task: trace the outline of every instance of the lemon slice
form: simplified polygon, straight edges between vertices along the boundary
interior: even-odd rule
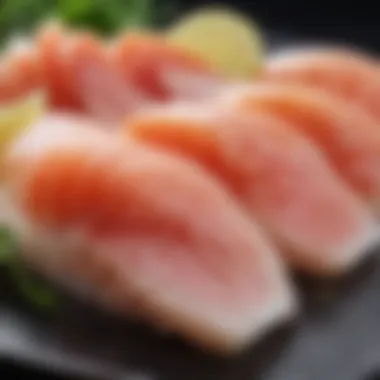
[[[186,16],[166,31],[167,40],[183,48],[187,48],[200,56],[222,74],[232,78],[250,78],[261,69],[264,55],[264,43],[260,32],[260,28],[252,21],[237,12],[223,8],[205,8],[197,11]]]
[[[46,110],[46,106],[45,95],[41,92],[35,92],[19,100],[2,105],[0,105],[0,155],[7,144],[11,142],[16,137],[35,120],[44,114]]]

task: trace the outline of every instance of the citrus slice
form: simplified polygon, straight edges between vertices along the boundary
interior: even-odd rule
[[[33,92],[27,96],[12,102],[0,105],[0,155],[4,147],[16,137],[36,119],[41,116],[42,116],[46,109],[45,95],[41,92]]]
[[[182,47],[185,47],[200,55],[203,59],[211,64],[217,70],[222,74],[232,78],[250,78],[261,69],[264,55],[264,46],[263,39],[260,32],[260,28],[252,21],[237,12],[224,8],[204,8],[187,15],[174,25],[167,30],[166,34],[169,41]]]

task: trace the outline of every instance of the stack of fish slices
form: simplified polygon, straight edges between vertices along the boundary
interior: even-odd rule
[[[329,49],[292,53],[266,62],[262,75],[243,84],[234,82],[216,73],[201,59],[155,36],[127,35],[107,46],[90,34],[81,34],[48,27],[37,36],[35,45],[3,57],[0,95],[4,104],[34,91],[45,90],[49,100],[49,112],[26,128],[7,148],[3,160],[2,181],[4,197],[11,208],[5,222],[20,236],[26,261],[50,278],[57,279],[75,291],[85,286],[91,298],[101,299],[105,306],[129,314],[139,314],[146,320],[180,334],[201,347],[222,353],[233,353],[241,350],[278,325],[296,316],[300,309],[290,273],[293,269],[310,275],[339,276],[356,267],[380,241],[377,217],[380,191],[380,118],[376,103],[380,90],[377,61],[349,50]]]

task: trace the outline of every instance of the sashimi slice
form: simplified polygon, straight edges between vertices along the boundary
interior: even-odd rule
[[[169,99],[160,98],[148,91],[145,85],[138,79],[140,74],[134,71],[134,77],[126,78],[125,71],[129,64],[134,62],[131,57],[124,68],[114,62],[113,55],[114,45],[102,48],[93,41],[81,39],[83,41],[77,41],[70,54],[73,63],[72,68],[80,96],[88,113],[115,123],[121,122],[130,116],[135,112],[148,107],[153,107]],[[172,90],[171,95],[172,99],[195,99],[200,100],[214,97],[224,89],[227,84],[215,81],[214,77],[190,73],[186,71],[174,69],[168,72],[168,77],[163,77],[163,81],[167,79],[167,88]],[[150,66],[151,72],[158,75],[162,67]],[[149,65],[153,66],[154,62],[147,61]],[[143,70],[143,64],[137,68]]]
[[[380,125],[363,110],[353,107],[349,103],[339,99],[323,91],[312,89],[307,86],[281,83],[266,84],[242,87],[222,95],[221,101],[225,106],[254,113],[258,110],[266,111],[284,120],[313,140],[320,149],[324,152],[335,169],[361,197],[365,200],[379,213],[380,201]]]
[[[14,145],[5,163],[5,191],[16,215],[8,222],[29,245],[24,257],[45,273],[86,291],[120,311],[140,314],[151,322],[180,334],[203,347],[224,353],[235,352],[261,336],[270,328],[294,315],[296,303],[292,287],[277,254],[260,230],[223,188],[198,166],[187,161],[149,148],[131,140],[125,140],[99,129],[84,128],[71,122],[64,125],[61,120],[52,128],[49,119],[34,128]]]
[[[116,41],[113,48],[113,55],[114,59],[124,76],[125,81],[141,90],[149,99],[159,101],[164,101],[181,98],[196,98],[210,91],[214,91],[214,86],[218,87],[222,81],[209,65],[194,53],[172,44],[163,37],[157,36],[130,33],[123,36]]]
[[[350,269],[362,259],[373,245],[379,242],[379,230],[374,219],[361,201],[335,175],[318,150],[288,124],[268,114],[260,113],[231,112],[220,107],[202,107],[197,105],[182,104],[164,110],[158,108],[150,114],[137,115],[126,124],[126,135],[183,156],[189,157],[200,163],[224,182],[238,197],[254,217],[258,219],[278,243],[286,260],[296,268],[318,274],[338,274]]]
[[[108,121],[117,121],[125,119],[128,115],[143,107],[148,106],[150,102],[142,92],[134,84],[126,82],[121,72],[109,54],[109,49],[91,36],[80,36],[73,43],[70,53],[70,69],[80,98],[88,114],[95,116]]]
[[[380,69],[379,64],[375,59],[368,55],[352,50],[347,49],[319,48],[313,49],[311,48],[306,50],[292,51],[281,53],[269,60],[263,78],[269,80],[277,82],[282,81],[305,84],[311,85],[328,91],[352,102],[352,105],[357,105],[364,108],[380,122]]]
[[[29,40],[20,38],[10,42],[8,48],[2,54],[2,58],[0,62],[0,103],[7,103],[17,101],[27,96],[31,93],[42,89],[43,85],[42,73],[38,61],[38,57],[33,45]]]
[[[80,98],[80,94],[71,69],[71,65],[73,44],[77,42],[78,36],[60,24],[56,23],[49,23],[42,27],[36,37],[36,47],[40,65],[43,73],[44,83],[50,98],[51,106],[58,109],[73,110],[82,110],[83,106]]]

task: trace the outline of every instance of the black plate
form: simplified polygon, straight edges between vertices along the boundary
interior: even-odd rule
[[[378,369],[380,375],[380,330],[377,325],[380,318],[380,258],[373,258],[347,278],[332,282],[296,279],[303,290],[304,312],[293,324],[275,332],[243,355],[230,359],[211,357],[196,350],[173,338],[160,336],[145,326],[125,322],[103,314],[89,306],[68,299],[58,314],[43,317],[25,309],[14,301],[4,299],[0,306],[0,358],[65,374],[100,380],[154,379],[167,380],[252,380],[374,380]]]
[[[380,318],[380,258],[375,258],[365,264],[351,275],[339,281],[327,283],[323,281],[297,279],[303,292],[304,312],[292,325],[275,332],[258,345],[239,357],[224,359],[209,356],[187,346],[182,342],[173,338],[159,336],[147,327],[118,320],[102,313],[90,306],[68,299],[58,314],[48,316],[38,315],[10,297],[4,283],[0,285],[0,361],[44,369],[57,373],[96,380],[180,380],[375,380],[380,373],[380,330],[378,326]],[[294,37],[285,35],[281,38],[269,38],[273,47],[292,45],[298,42]]]

